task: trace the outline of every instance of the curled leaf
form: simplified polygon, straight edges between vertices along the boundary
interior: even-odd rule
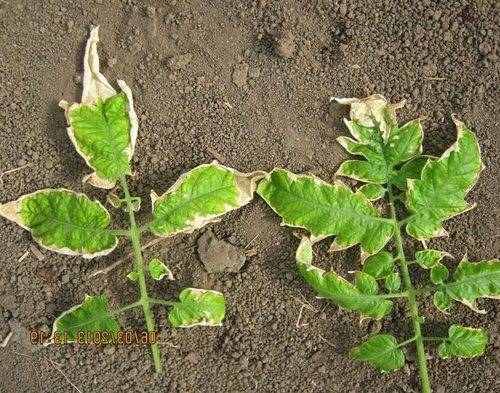
[[[419,120],[415,120],[399,127],[396,120],[395,110],[404,106],[404,101],[393,105],[389,104],[383,96],[373,95],[363,99],[335,99],[338,103],[351,105],[350,120],[344,120],[354,139],[343,137],[338,138],[339,143],[351,154],[363,156],[366,160],[349,160],[344,162],[337,171],[337,175],[346,176],[364,182],[382,184],[392,182],[392,179],[398,176],[396,167],[402,163],[421,154],[422,149],[423,131]]]
[[[96,187],[109,189],[113,188],[117,180],[122,176],[131,174],[130,160],[133,154],[138,128],[138,121],[134,108],[131,90],[124,81],[119,80],[118,84],[123,93],[116,92],[99,70],[99,57],[97,52],[98,34],[98,26],[91,31],[87,44],[84,59],[84,71],[82,99],[80,104],[76,103],[70,104],[64,100],[59,103],[60,107],[64,109],[68,125],[67,132],[77,151],[95,172],[83,178]]]
[[[224,296],[219,292],[211,290],[207,290],[191,288],[186,288],[179,294],[180,303],[175,304],[168,315],[170,323],[175,327],[190,327],[199,325],[204,326],[217,326],[221,325],[226,313]]]
[[[415,157],[407,162],[398,169],[396,173],[391,179],[391,183],[401,190],[406,192],[408,179],[420,179],[422,170],[428,160],[433,160],[436,158],[429,156],[423,155]]]
[[[392,302],[372,293],[379,288],[376,282],[373,278],[368,279],[369,275],[363,273],[358,275],[357,281],[358,287],[353,285],[333,271],[327,272],[312,265],[312,242],[306,237],[301,241],[296,254],[296,259],[299,272],[302,276],[320,297],[329,299],[335,302],[336,304],[345,309],[359,312],[363,317],[376,319],[380,319],[392,310]]]
[[[379,369],[383,372],[387,372],[399,369],[403,367],[405,363],[405,356],[403,351],[398,347],[398,343],[395,337],[391,335],[383,334],[374,336],[369,339],[360,346],[351,349],[351,356],[355,359],[366,362]]]
[[[168,280],[174,280],[174,278],[173,274],[170,269],[168,269],[166,265],[161,261],[159,259],[153,258],[149,263],[149,272],[152,278],[157,281],[161,280],[165,277],[165,275]]]
[[[388,291],[392,293],[397,292],[400,288],[401,284],[401,280],[400,275],[396,272],[388,275],[385,279],[385,286]]]
[[[119,326],[113,317],[109,309],[108,301],[104,295],[98,296],[90,296],[86,295],[83,303],[72,308],[64,312],[55,320],[51,337],[48,343],[61,341],[74,342],[82,339],[78,337],[81,335],[85,338],[85,333],[97,332],[100,334],[106,333],[110,338],[119,331]]]
[[[484,166],[481,160],[479,146],[475,136],[464,124],[453,117],[458,132],[457,141],[437,160],[429,160],[422,169],[421,179],[408,179],[408,189],[405,204],[412,216],[411,220],[406,226],[407,233],[416,239],[423,240],[447,234],[441,224],[446,220],[475,206],[467,204],[465,197],[476,181]]]
[[[355,285],[358,290],[364,294],[372,295],[376,295],[379,290],[378,284],[375,278],[368,274],[363,272],[357,272],[355,276]]]
[[[431,268],[430,275],[431,282],[435,284],[441,284],[448,278],[449,274],[447,267],[440,263],[437,263]]]
[[[135,271],[133,271],[129,273],[128,272],[127,277],[128,279],[133,282],[137,281],[139,278],[139,274]]]
[[[17,200],[0,205],[0,214],[10,220],[15,222],[32,233],[34,239],[42,246],[50,250],[69,255],[81,255],[85,258],[91,258],[108,254],[116,247],[118,239],[108,228],[110,223],[110,216],[107,210],[97,201],[90,200],[86,195],[63,189],[45,189],[21,197]]]
[[[221,216],[230,211],[245,205],[253,199],[258,180],[264,176],[264,172],[255,172],[244,174],[215,162],[201,165],[182,175],[168,191],[159,197],[153,192],[151,194],[154,218],[148,229],[156,235],[166,237],[181,233],[190,233],[202,227],[208,223],[220,220]]]
[[[469,262],[464,258],[460,263],[453,275],[453,280],[442,285],[441,288],[450,297],[455,300],[463,303],[475,311],[481,313],[486,312],[477,308],[476,301],[480,297],[496,298],[500,298],[500,262],[496,260],[476,262]]]
[[[381,198],[385,195],[386,191],[384,187],[379,184],[370,183],[364,185],[357,190],[362,193],[368,200],[373,201],[377,200]]]
[[[418,251],[415,254],[415,259],[419,266],[425,269],[430,269],[437,265],[441,260],[444,256],[452,257],[449,253],[441,251],[430,249]]]
[[[445,312],[447,310],[452,306],[452,299],[443,291],[436,291],[433,296],[433,302],[436,307],[437,308],[441,311]]]
[[[380,217],[380,212],[362,195],[354,193],[340,182],[331,185],[313,176],[297,175],[282,169],[274,169],[268,176],[259,183],[257,192],[283,220],[284,224],[294,227],[304,228],[311,232],[314,238],[319,239],[335,235],[336,237],[331,250],[346,249],[360,242],[363,253],[373,254],[380,250],[393,235],[394,227],[392,221]]]
[[[395,265],[393,255],[386,251],[381,251],[369,257],[364,261],[363,266],[363,271],[369,274],[377,279],[385,278],[393,272]]]
[[[457,357],[462,358],[470,358],[483,354],[488,341],[488,335],[484,330],[456,325],[452,325],[449,329],[449,338],[438,346],[438,354],[443,358]]]

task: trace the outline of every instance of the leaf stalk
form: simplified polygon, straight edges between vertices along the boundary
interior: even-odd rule
[[[400,222],[397,217],[395,205],[395,198],[392,190],[392,186],[389,182],[387,189],[388,189],[389,203],[392,220],[394,224],[396,246],[400,263],[401,271],[407,294],[413,329],[415,334],[414,338],[417,354],[422,392],[425,393],[431,393],[431,388],[427,369],[427,365],[425,351],[423,343],[424,341],[421,331],[421,319],[418,312],[418,308],[415,296],[416,295],[415,290],[412,284],[406,259],[403,247],[403,242]]]
[[[144,270],[144,263],[142,254],[140,238],[141,238],[141,232],[136,222],[135,215],[132,204],[133,203],[133,199],[130,195],[127,182],[124,176],[120,177],[120,181],[124,194],[124,198],[127,204],[127,208],[130,222],[130,236],[133,248],[133,252],[136,270],[138,274],[138,280],[140,292],[140,298],[138,302],[142,306],[148,332],[155,332],[155,327],[154,317],[150,305],[150,299],[148,293]],[[160,351],[158,346],[156,343],[151,345],[151,349],[154,362],[155,370],[158,374],[162,372],[162,365],[160,357]]]

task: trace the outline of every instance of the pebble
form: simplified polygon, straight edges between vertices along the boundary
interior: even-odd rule
[[[155,16],[156,12],[156,8],[152,6],[150,6],[146,8],[146,13],[147,17],[152,18]]]
[[[198,354],[195,352],[189,352],[185,357],[185,361],[186,359],[189,363],[196,364],[198,363]]]
[[[192,55],[189,53],[185,53],[187,54],[178,55],[171,57],[168,61],[168,65],[173,69],[178,70],[185,69],[186,66],[190,63],[192,59]]]
[[[276,43],[275,50],[276,54],[281,57],[287,59],[292,57],[295,51],[296,46],[295,45],[293,36],[289,34],[286,35],[278,39]]]
[[[247,84],[247,80],[249,68],[248,64],[244,63],[238,63],[234,68],[231,79],[234,84],[238,87],[241,88]]]

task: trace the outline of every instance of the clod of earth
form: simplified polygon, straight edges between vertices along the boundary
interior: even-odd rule
[[[225,272],[238,272],[243,266],[246,260],[245,253],[237,247],[223,240],[220,240],[214,236],[211,230],[207,230],[198,240],[198,246],[197,250],[200,258],[205,268],[208,273]]]

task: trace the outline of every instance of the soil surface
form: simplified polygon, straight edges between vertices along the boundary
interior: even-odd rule
[[[498,256],[499,188],[498,164],[499,134],[499,2],[482,0],[470,1],[267,0],[251,1],[152,0],[0,1],[0,172],[28,165],[24,169],[1,176],[0,201],[4,202],[45,187],[66,187],[105,200],[105,192],[80,183],[89,170],[76,154],[65,132],[65,119],[57,104],[60,99],[78,100],[81,93],[83,52],[90,25],[100,25],[102,70],[109,80],[124,79],[133,89],[140,125],[131,190],[144,199],[140,221],[148,219],[150,188],[163,193],[182,172],[215,159],[243,171],[284,167],[296,172],[310,172],[332,182],[336,168],[348,156],[334,139],[348,133],[341,120],[346,109],[328,103],[331,96],[364,96],[378,92],[394,102],[407,99],[407,106],[398,113],[401,121],[425,116],[425,153],[440,154],[456,138],[449,114],[453,112],[478,134],[486,168],[468,199],[478,207],[445,223],[450,237],[428,243],[456,255],[445,263],[452,269],[466,252],[472,261]],[[177,280],[150,283],[151,291],[158,296],[175,296],[183,286],[219,289],[227,296],[228,316],[222,327],[175,330],[168,325],[165,308],[154,307],[165,373],[154,376],[147,346],[35,346],[27,343],[28,330],[48,332],[57,314],[82,301],[85,294],[106,294],[114,307],[137,298],[137,288],[125,279],[133,263],[129,260],[108,273],[91,278],[91,274],[126,256],[131,250],[126,242],[111,256],[92,260],[34,251],[30,234],[6,220],[0,220],[0,339],[14,333],[0,353],[0,393],[15,392],[189,392],[416,392],[420,389],[414,352],[408,351],[409,363],[399,372],[383,374],[347,356],[349,349],[377,332],[391,332],[401,340],[413,336],[404,302],[397,303],[393,314],[379,322],[360,322],[358,316],[317,298],[296,273],[293,256],[298,240],[259,198],[210,227],[216,237],[246,251],[246,261],[239,273],[207,273],[199,257],[196,244],[203,230],[155,243],[145,251],[146,258],[157,257],[169,264]],[[488,314],[477,314],[458,304],[449,316],[435,311],[429,298],[422,298],[421,311],[426,317],[425,332],[443,336],[452,322],[485,328],[491,335],[485,355],[472,360],[439,360],[434,349],[429,348],[429,372],[436,392],[499,392],[500,303],[489,300],[480,302]],[[327,240],[316,247],[318,265],[344,273],[360,267],[358,248],[329,255]],[[144,329],[140,311],[119,317],[123,329]],[[125,225],[125,213],[114,212],[115,225]],[[422,284],[425,273],[415,272],[417,285]],[[420,245],[408,241],[408,252]]]

